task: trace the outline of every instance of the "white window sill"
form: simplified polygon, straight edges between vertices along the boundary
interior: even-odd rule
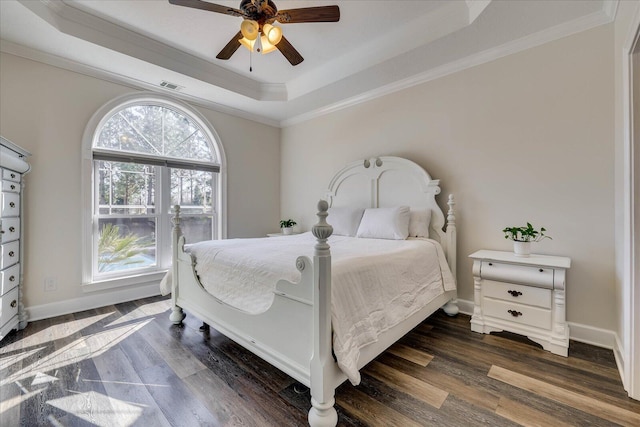
[[[83,292],[89,292],[102,291],[122,287],[141,285],[147,285],[154,282],[158,283],[158,285],[168,270],[164,270],[162,271],[157,271],[149,273],[145,273],[119,278],[102,280],[83,284],[82,288]]]

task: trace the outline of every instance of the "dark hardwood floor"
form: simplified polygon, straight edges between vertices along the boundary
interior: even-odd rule
[[[0,426],[305,426],[310,392],[295,381],[215,331],[199,332],[200,321],[187,313],[183,327],[174,327],[169,321],[169,299],[156,297],[30,323],[25,330],[11,333],[0,344]],[[362,370],[362,382],[357,388],[345,382],[335,393],[340,426],[588,426],[640,426],[640,402],[629,399],[623,389],[611,351],[571,341],[568,358],[552,355],[527,339],[508,333],[485,335],[470,332],[469,316],[448,317],[438,312]]]

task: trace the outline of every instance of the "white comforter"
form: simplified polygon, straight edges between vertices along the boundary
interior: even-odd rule
[[[333,235],[329,240],[332,258],[332,309],[333,349],[340,367],[354,385],[360,383],[360,375],[356,367],[360,349],[376,340],[379,334],[403,321],[446,290],[455,290],[455,282],[446,261],[442,248],[436,241],[427,239],[391,240],[355,238]],[[312,257],[315,238],[309,233],[293,236],[253,239],[235,239],[202,242],[190,245],[189,250],[196,257],[196,271],[205,289],[223,302],[252,314],[260,313],[268,309],[273,301],[276,281],[283,279],[294,282],[300,281],[300,273],[295,266],[295,259],[302,254]]]

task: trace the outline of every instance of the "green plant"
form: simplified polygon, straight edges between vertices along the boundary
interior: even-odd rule
[[[283,228],[287,228],[295,226],[298,223],[292,219],[289,219],[285,220],[280,220],[280,227]]]
[[[144,247],[142,240],[131,232],[121,237],[119,227],[110,223],[105,224],[100,233],[98,243],[98,268],[100,272],[106,271],[110,265],[115,264],[127,265],[141,263],[141,260],[130,259],[144,251]]]
[[[505,239],[509,239],[514,241],[527,242],[537,242],[546,238],[553,239],[543,233],[547,230],[543,226],[537,231],[528,221],[525,227],[507,227],[502,230],[505,234]]]

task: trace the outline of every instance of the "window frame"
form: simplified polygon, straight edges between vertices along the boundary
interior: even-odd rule
[[[94,152],[100,156],[107,157],[109,152],[93,146],[96,137],[103,126],[117,111],[136,105],[155,105],[176,110],[195,122],[206,135],[210,142],[210,149],[219,163],[196,161],[188,162],[167,158],[163,160],[140,153],[133,155],[138,158],[148,158],[148,163],[156,166],[156,185],[163,190],[156,193],[159,198],[169,197],[169,167],[186,166],[191,162],[218,172],[213,179],[216,209],[212,215],[214,223],[213,238],[224,239],[227,235],[226,192],[226,157],[218,134],[206,118],[194,108],[185,103],[168,96],[149,92],[137,92],[118,97],[107,103],[97,110],[87,124],[83,137],[81,190],[82,194],[82,288],[84,292],[98,291],[123,286],[145,285],[154,286],[162,278],[167,270],[157,270],[152,272],[133,269],[129,275],[116,277],[104,276],[94,280],[94,235],[97,231],[98,224],[94,222],[94,192],[95,188],[94,173]],[[171,241],[170,235],[162,236],[158,233],[156,245],[159,251],[170,257]],[[159,210],[157,218],[163,222],[164,229],[170,229],[170,217]]]

